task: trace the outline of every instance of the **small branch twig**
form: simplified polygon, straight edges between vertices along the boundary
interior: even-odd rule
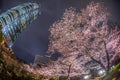
[[[71,68],[72,64],[70,64],[68,70],[67,80],[69,80],[70,72],[71,72]]]

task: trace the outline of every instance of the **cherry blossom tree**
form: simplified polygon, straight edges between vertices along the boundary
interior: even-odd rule
[[[52,55],[56,53],[60,53],[64,56],[60,57],[57,61],[51,61],[50,65],[46,66],[48,67],[43,67],[38,70],[31,69],[31,68],[27,70],[29,71],[37,73],[37,72],[41,74],[46,75],[52,76],[54,75],[71,77],[74,76],[80,76],[84,74],[87,74],[91,71],[89,70],[98,69],[96,70],[102,69],[100,68],[107,70],[105,71],[109,71],[110,67],[113,65],[112,63],[116,57],[117,56],[119,55],[120,49],[119,50],[120,46],[119,42],[120,40],[120,32],[117,27],[116,25],[110,24],[112,23],[108,21],[108,16],[110,15],[105,7],[103,3],[96,3],[92,2],[88,4],[86,8],[79,11],[78,11],[74,8],[72,8],[66,9],[61,19],[57,21],[50,27],[49,32],[50,30],[50,34],[49,41],[50,39],[48,51]]]
[[[111,65],[111,61],[118,52],[119,54],[120,47],[119,43],[120,39],[118,28],[117,28],[113,30],[110,26],[108,22],[108,18],[109,14],[107,10],[107,8],[105,8],[103,3],[97,3],[91,2],[86,8],[81,10],[82,11],[77,12],[74,8],[70,8],[66,10],[61,19],[57,21],[51,26],[49,30],[51,34],[49,38],[50,39],[50,43],[48,51],[49,52],[52,54],[59,52],[65,56],[59,60],[68,65],[72,65],[71,68],[73,70],[84,72],[85,67],[90,68],[98,68],[98,69],[102,68],[106,70],[107,71],[109,71]],[[114,27],[116,27],[115,25]]]

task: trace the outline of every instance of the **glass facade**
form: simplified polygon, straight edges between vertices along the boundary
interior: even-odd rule
[[[26,26],[32,22],[32,21],[36,19],[39,13],[40,8],[38,4],[36,3],[26,3],[19,5],[15,7],[0,15],[0,24],[2,28],[2,32],[7,43],[10,48],[12,46],[14,42],[20,34],[26,27]]]

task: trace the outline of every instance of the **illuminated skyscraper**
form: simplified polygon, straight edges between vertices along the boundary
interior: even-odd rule
[[[7,43],[9,47],[11,47],[16,39],[17,39],[21,32],[25,29],[28,24],[29,24],[34,20],[35,20],[40,12],[39,9],[40,11],[40,5],[39,5],[36,3],[25,3],[20,5],[19,5],[11,9],[0,15],[0,26],[6,42]]]

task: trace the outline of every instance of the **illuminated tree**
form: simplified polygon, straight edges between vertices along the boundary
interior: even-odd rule
[[[65,57],[60,58],[56,64],[60,71],[60,69],[64,69],[63,72],[65,72],[66,70],[66,66],[63,65],[71,66],[71,71],[67,71],[73,75],[72,76],[76,75],[85,74],[85,69],[92,69],[96,68],[98,69],[102,68],[106,70],[107,71],[109,71],[110,67],[112,66],[111,63],[114,58],[115,55],[120,52],[120,43],[119,45],[120,38],[119,34],[120,32],[117,27],[113,29],[110,25],[108,21],[108,18],[109,14],[103,4],[104,3],[97,3],[91,2],[86,8],[81,10],[82,11],[77,11],[73,8],[68,8],[70,9],[66,10],[61,19],[62,20],[57,21],[51,26],[49,30],[51,34],[49,38],[50,39],[50,43],[48,51],[49,52],[52,54],[57,53],[55,52],[60,52]]]

